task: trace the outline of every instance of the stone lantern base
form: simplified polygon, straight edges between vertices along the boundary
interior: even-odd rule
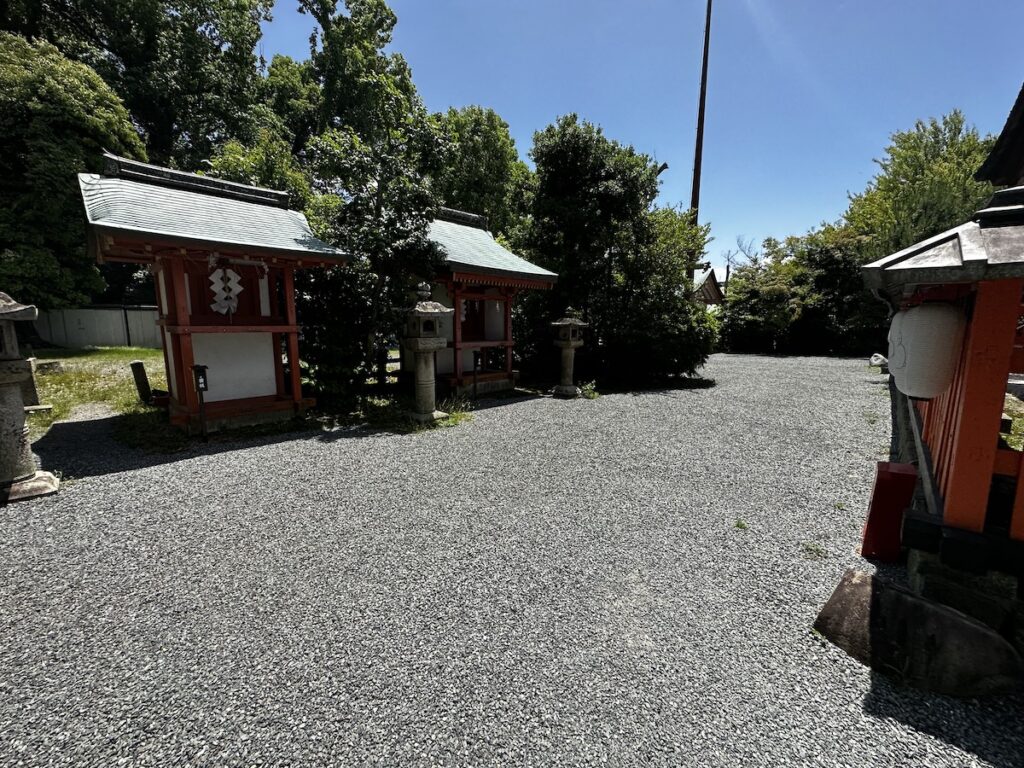
[[[59,489],[60,481],[51,473],[43,471],[37,471],[32,475],[16,481],[0,489],[0,504],[6,504],[56,493]]]
[[[415,422],[423,424],[432,423],[440,419],[446,418],[448,414],[436,409],[435,352],[447,347],[447,340],[442,337],[413,337],[406,340],[407,349],[415,356],[415,406],[409,415]],[[431,306],[434,302],[421,302],[418,306],[418,316],[432,318],[435,322],[446,308],[436,305],[442,309],[437,311]]]
[[[561,384],[554,387],[553,393],[556,397],[569,398],[578,398],[581,394],[581,389],[574,385],[563,385]]]
[[[422,424],[431,423],[447,418],[449,414],[439,410],[433,410],[435,411],[422,413],[414,411],[411,411],[409,415],[415,421]]]

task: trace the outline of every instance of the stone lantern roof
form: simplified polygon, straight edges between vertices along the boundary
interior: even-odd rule
[[[32,321],[36,319],[38,315],[38,309],[33,305],[24,305],[11,298],[7,293],[0,292],[0,320],[13,321]]]

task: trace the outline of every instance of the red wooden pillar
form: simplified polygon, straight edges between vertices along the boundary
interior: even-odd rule
[[[1015,540],[1020,541],[1024,541],[1024,461],[1021,461],[1018,473],[1016,490],[1010,529],[1010,537]]]
[[[451,296],[454,309],[453,322],[453,371],[457,388],[462,385],[463,376],[462,365],[462,327],[461,308],[458,283],[452,282]]]
[[[198,398],[194,385],[192,370],[194,359],[191,332],[187,330],[177,330],[170,335],[174,350],[174,354],[179,403],[184,403],[190,418],[199,413]],[[183,328],[191,324],[187,306],[186,281],[184,258],[171,257],[168,261],[170,269],[170,296],[167,301],[173,308],[172,324]]]
[[[507,375],[511,378],[513,369],[512,324],[511,310],[514,292],[507,289],[504,293],[504,337],[506,345],[505,350],[505,368]]]
[[[981,281],[977,287],[972,317],[965,341],[965,362],[959,409],[953,425],[953,441],[948,474],[948,486],[944,507],[944,524],[958,528],[978,532],[983,531],[996,454],[998,435],[1024,280]]]
[[[302,399],[301,384],[301,373],[298,348],[298,333],[296,328],[287,332],[287,342],[292,391],[292,397],[297,411],[301,410]],[[297,326],[294,291],[294,268],[288,267],[283,270],[283,289],[286,311],[286,321],[289,326]]]
[[[168,390],[174,390],[177,386],[177,380],[171,381],[171,373],[172,367],[170,363],[174,354],[173,344],[169,339],[164,326],[158,323],[158,327],[165,366],[165,372],[168,382]],[[156,259],[153,270],[153,278],[157,285],[163,280],[165,296],[169,290],[167,283],[170,278],[165,259]],[[158,287],[155,292],[158,309],[158,317],[166,324],[170,322],[172,313],[170,308],[162,298],[161,293]]]

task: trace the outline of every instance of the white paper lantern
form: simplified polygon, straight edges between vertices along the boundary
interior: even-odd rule
[[[951,304],[932,303],[919,305],[894,315],[889,332],[889,368],[898,389],[912,398],[931,399],[945,392],[951,382],[961,353],[966,321],[963,310]]]
[[[901,331],[902,323],[907,311],[899,311],[892,317],[888,338],[888,348],[887,355],[889,362],[889,372],[899,390],[903,392],[902,383],[906,365],[906,352],[902,344],[902,336]]]

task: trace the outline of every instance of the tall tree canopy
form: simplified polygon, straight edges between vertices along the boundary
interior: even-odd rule
[[[737,270],[730,283],[722,324],[723,340],[728,348],[739,351],[770,351],[817,354],[822,353],[863,354],[884,348],[887,310],[864,287],[859,267],[968,220],[992,195],[992,186],[972,178],[991,148],[993,137],[981,137],[957,110],[941,118],[917,122],[912,129],[894,133],[882,159],[876,161],[880,170],[863,192],[852,195],[842,221],[823,225],[803,236],[764,241],[764,255]]]
[[[452,108],[438,117],[451,143],[447,161],[434,179],[434,190],[443,205],[488,217],[491,231],[507,235],[526,212],[527,197],[523,190],[530,182],[531,171],[519,157],[507,123],[492,109],[474,106],[461,109]]]
[[[974,175],[989,153],[994,142],[993,136],[981,137],[973,126],[968,126],[962,113],[956,110],[938,119],[917,121],[913,129],[894,133],[882,159],[876,161],[880,169],[864,191],[852,196],[843,220],[857,233],[867,238],[862,251],[866,259],[880,258],[970,219],[992,195],[993,189],[989,183],[975,181]]]
[[[713,339],[705,312],[693,299],[689,273],[697,257],[704,252],[708,231],[695,225],[689,212],[671,208],[653,209],[658,189],[658,170],[651,158],[604,136],[600,128],[569,114],[535,135],[532,156],[536,165],[537,184],[524,241],[536,262],[560,274],[553,291],[528,297],[520,321],[524,350],[538,358],[551,341],[547,321],[571,307],[591,322],[591,345],[581,357],[581,373],[619,384],[693,373],[705,361]]]
[[[2,21],[4,28],[28,37],[47,39],[69,57],[92,67],[122,99],[142,134],[151,161],[193,169],[211,155],[216,146],[231,137],[255,139],[258,113],[254,111],[259,77],[254,49],[261,36],[260,22],[268,19],[272,0],[24,0],[6,5]]]
[[[75,173],[100,171],[103,148],[131,157],[146,157],[125,106],[99,76],[87,66],[68,60],[53,46],[44,42],[31,43],[15,35],[0,33],[0,134],[5,138],[0,158],[0,285],[21,301],[36,303],[44,307],[58,307],[87,302],[104,284],[87,251],[81,198]]]
[[[289,56],[275,55],[259,88],[262,99],[276,117],[278,133],[289,141],[294,154],[300,153],[320,126],[323,107],[321,87],[311,61],[297,62]]]

